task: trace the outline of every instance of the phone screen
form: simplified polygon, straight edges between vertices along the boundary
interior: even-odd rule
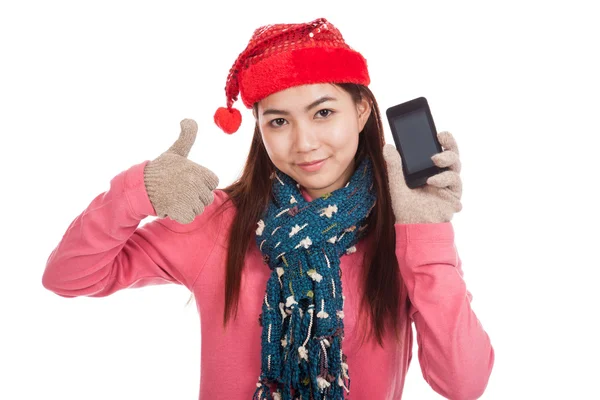
[[[407,171],[409,174],[435,166],[430,157],[437,153],[438,151],[432,138],[432,131],[427,117],[426,110],[422,109],[410,112],[399,117],[394,117],[393,122],[401,144],[402,143],[403,156],[405,160]]]

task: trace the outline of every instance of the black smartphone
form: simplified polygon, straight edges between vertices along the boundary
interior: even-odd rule
[[[429,105],[425,97],[420,97],[386,109],[386,113],[396,147],[400,154],[402,161],[403,172],[407,186],[412,189],[425,185],[429,177],[449,169],[437,167],[430,158],[443,150],[437,138],[437,133]]]

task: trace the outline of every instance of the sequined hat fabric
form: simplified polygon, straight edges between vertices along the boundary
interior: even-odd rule
[[[226,107],[219,107],[214,116],[215,123],[225,132],[230,134],[236,132],[241,124],[241,113],[232,106],[240,94],[243,104],[250,109],[254,103],[276,92],[298,85],[318,83],[355,83],[367,86],[370,82],[366,59],[347,44],[339,30],[323,17],[310,22],[306,23],[265,25],[255,30],[246,48],[237,58],[230,70],[227,79],[225,89],[227,103]]]

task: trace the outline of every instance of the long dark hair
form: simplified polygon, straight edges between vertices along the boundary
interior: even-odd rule
[[[365,97],[371,104],[371,113],[360,136],[357,152],[355,156],[356,166],[365,157],[370,157],[372,161],[377,199],[376,205],[367,222],[370,228],[369,235],[362,240],[368,240],[372,245],[366,251],[362,268],[363,291],[360,306],[360,315],[366,312],[368,316],[364,327],[369,327],[369,334],[374,334],[379,345],[383,347],[383,337],[388,325],[394,330],[396,340],[400,341],[400,328],[406,322],[409,303],[406,288],[401,277],[395,252],[395,239],[394,218],[389,191],[387,168],[383,157],[384,133],[379,109],[373,94],[368,87],[356,84],[343,83],[336,85],[350,94],[357,105]],[[246,254],[250,246],[255,245],[253,239],[257,224],[267,206],[271,191],[271,182],[270,175],[275,170],[264,146],[259,128],[257,123],[246,162],[241,176],[233,183],[222,190],[228,194],[229,200],[236,206],[237,210],[231,228],[228,249],[225,288],[225,305],[222,325],[226,326],[230,318],[237,315],[242,270]],[[363,341],[368,330],[363,329]],[[359,317],[356,322],[360,323],[364,319]],[[257,116],[257,104],[254,109]]]

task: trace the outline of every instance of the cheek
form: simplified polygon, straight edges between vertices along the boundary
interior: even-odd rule
[[[280,167],[281,161],[288,159],[289,146],[282,137],[276,137],[268,135],[263,136],[263,142],[266,150],[270,158],[274,164],[278,167]]]
[[[357,147],[359,138],[359,134],[357,130],[357,127],[350,124],[341,126],[337,129],[330,131],[327,136],[327,141],[330,145],[332,147],[339,150],[346,150],[351,151]]]
[[[265,147],[265,148],[269,154],[273,153],[277,147],[276,141],[274,140],[272,136],[267,134],[263,134],[262,136],[262,140]]]

